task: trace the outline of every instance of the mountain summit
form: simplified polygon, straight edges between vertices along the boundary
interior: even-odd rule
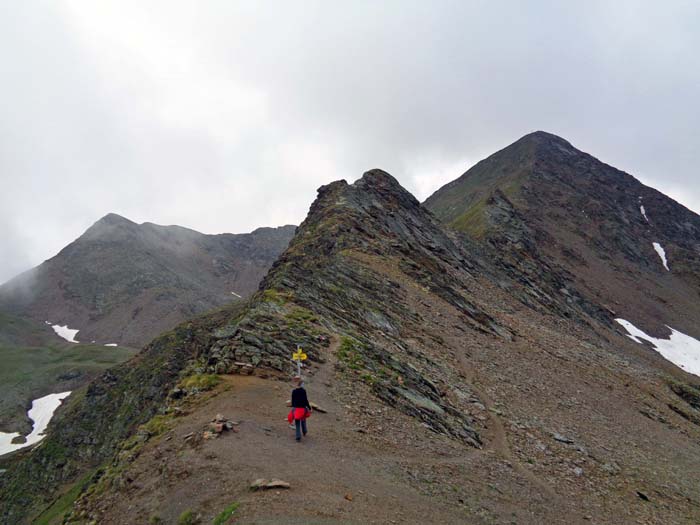
[[[493,257],[504,265],[522,270],[529,265],[533,268],[528,277],[538,284],[550,279],[547,293],[553,297],[561,296],[560,284],[567,282],[590,305],[599,305],[608,311],[611,319],[616,315],[632,320],[657,336],[668,335],[668,324],[699,339],[700,304],[697,300],[700,283],[700,217],[655,189],[645,186],[631,175],[616,169],[577,149],[563,139],[543,132],[528,135],[477,164],[456,180],[439,189],[424,204],[450,229],[461,232],[491,248]],[[547,268],[546,275],[537,275],[536,268]],[[555,285],[551,276],[560,276]]]

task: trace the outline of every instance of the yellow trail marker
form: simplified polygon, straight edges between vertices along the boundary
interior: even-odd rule
[[[292,354],[292,358],[297,364],[297,375],[301,377],[301,361],[306,360],[307,356],[303,351],[301,347],[298,347],[297,351]]]

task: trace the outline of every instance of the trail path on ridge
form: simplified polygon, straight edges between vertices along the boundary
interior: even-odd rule
[[[344,407],[328,395],[326,384],[330,384],[333,375],[331,363],[325,363],[306,384],[310,400],[328,411],[324,414],[315,411],[309,421],[309,434],[298,444],[285,418],[288,408],[284,405],[292,389],[287,383],[250,376],[225,376],[232,389],[218,395],[193,413],[183,418],[170,439],[162,439],[148,445],[129,470],[128,477],[131,481],[126,498],[117,497],[112,501],[104,523],[145,523],[149,517],[157,515],[167,523],[174,523],[183,511],[191,509],[202,514],[203,522],[207,522],[233,501],[241,503],[233,523],[387,523],[464,522],[467,516],[464,509],[447,505],[420,493],[396,476],[398,459],[410,460],[410,452],[396,456],[368,441],[364,435],[355,431],[351,422],[344,418]],[[183,437],[192,432],[201,431],[218,412],[240,422],[238,433],[226,433],[217,439],[204,441],[196,448],[183,444]],[[250,492],[249,483],[256,478],[281,479],[291,483],[291,490]],[[482,522],[472,516],[469,523]]]

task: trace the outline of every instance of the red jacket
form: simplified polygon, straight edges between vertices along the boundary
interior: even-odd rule
[[[310,417],[311,413],[308,409],[304,408],[292,408],[289,413],[287,419],[290,424],[295,420],[304,420]]]

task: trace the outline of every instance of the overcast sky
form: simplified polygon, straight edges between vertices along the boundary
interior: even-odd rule
[[[0,3],[0,282],[52,256],[107,212],[116,212],[138,222],[184,225],[207,233],[236,232],[302,221],[320,185],[342,178],[352,181],[374,166],[386,169],[421,200],[484,157],[536,129],[550,131],[700,212],[700,3],[695,1],[511,2],[428,1],[362,2],[104,1],[7,1]]]

